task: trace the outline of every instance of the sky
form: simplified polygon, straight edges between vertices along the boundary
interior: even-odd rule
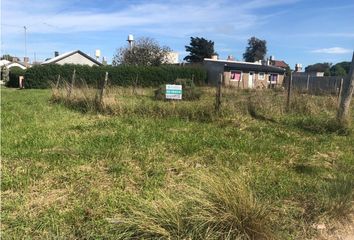
[[[319,62],[329,62],[334,63],[351,60],[354,47],[354,0],[220,0],[69,0],[1,0],[1,54],[10,54],[23,58],[25,54],[25,42],[27,42],[27,56],[32,60],[42,61],[47,58],[53,57],[55,51],[62,53],[74,50],[81,50],[94,57],[95,50],[100,48],[102,55],[110,62],[117,49],[127,45],[127,34],[133,34],[135,38],[144,37],[153,38],[161,45],[170,47],[174,51],[179,52],[181,61],[187,54],[184,47],[190,43],[190,37],[202,37],[215,42],[215,50],[219,55],[221,59],[226,59],[228,55],[234,56],[237,60],[241,60],[249,38],[253,36],[267,41],[268,56],[273,56],[279,60],[284,60],[293,68],[296,63],[307,65]],[[28,29],[25,40],[24,25]]]

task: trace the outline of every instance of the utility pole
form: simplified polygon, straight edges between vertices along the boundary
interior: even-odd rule
[[[24,26],[25,41],[25,56],[24,56],[26,59],[27,55],[27,28],[28,27]]]

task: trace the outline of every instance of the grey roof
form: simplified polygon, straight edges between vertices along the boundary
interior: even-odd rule
[[[225,72],[226,71],[234,70],[247,71],[268,72],[284,74],[285,73],[285,69],[273,66],[268,65],[264,65],[256,63],[241,62],[237,61],[220,60],[216,60],[204,59],[204,61],[209,63],[210,64],[215,64],[221,66],[222,66],[223,64]]]
[[[58,56],[45,61],[41,64],[48,64],[55,63],[61,60],[74,54],[78,53],[83,56],[100,66],[103,64],[99,62],[93,58],[83,52],[79,50],[75,50],[77,51],[73,51],[65,53],[64,53]]]

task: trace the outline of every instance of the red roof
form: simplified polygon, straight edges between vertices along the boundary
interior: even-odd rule
[[[282,60],[272,60],[272,65],[278,67],[283,68],[287,68],[288,66],[289,65]]]

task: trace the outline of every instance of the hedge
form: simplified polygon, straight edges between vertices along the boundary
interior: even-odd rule
[[[134,85],[137,77],[138,77],[138,86],[145,87],[156,87],[162,84],[172,83],[179,78],[192,78],[194,75],[194,81],[197,85],[201,85],[205,84],[206,78],[206,72],[202,66],[188,66],[164,65],[157,67],[127,66],[117,66],[119,67],[108,66],[92,67],[80,65],[44,65],[34,66],[26,71],[25,76],[25,88],[49,88],[51,83],[55,82],[59,74],[62,80],[70,82],[74,68],[76,71],[76,82],[79,83],[83,80],[89,85],[93,86],[97,86],[98,82],[104,80],[105,72],[109,72],[109,83],[113,85],[122,86],[129,86]]]
[[[6,82],[6,86],[9,87],[18,88],[19,86],[19,76],[24,76],[25,74],[25,70],[24,70],[19,67],[11,67],[9,73],[9,81]]]

